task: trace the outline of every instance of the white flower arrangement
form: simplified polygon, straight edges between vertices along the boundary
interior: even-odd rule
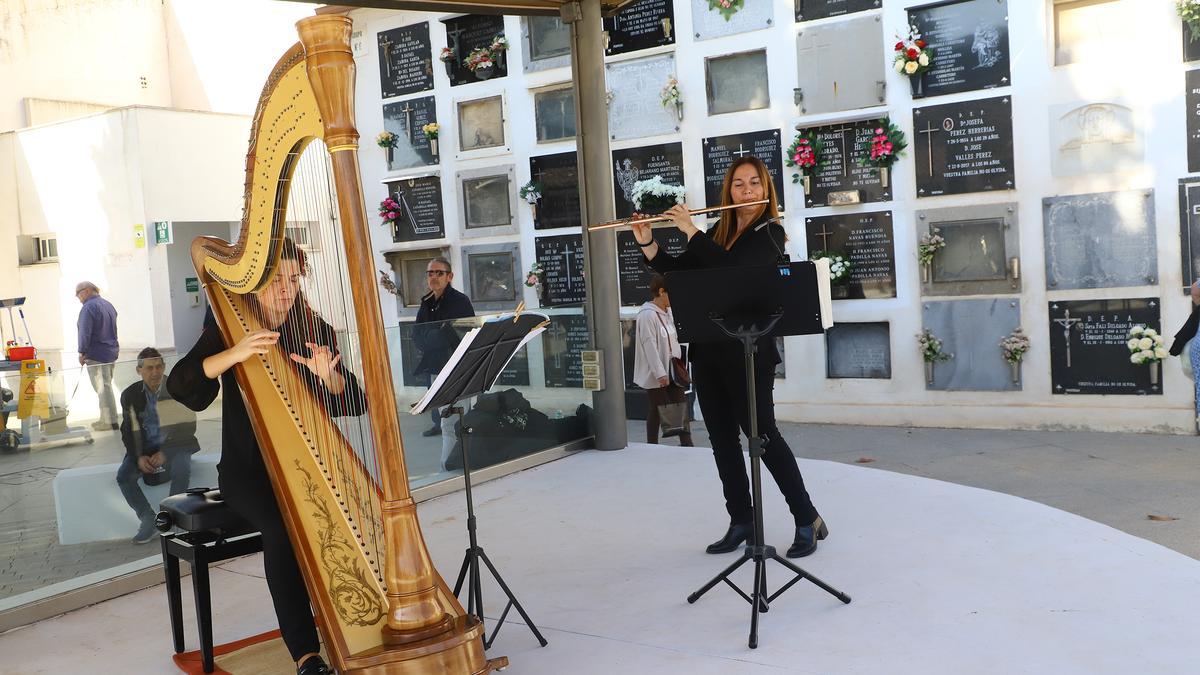
[[[635,208],[639,212],[648,212],[660,213],[677,204],[683,204],[686,200],[686,188],[665,183],[659,174],[648,179],[635,182],[630,194]]]
[[[670,105],[679,105],[681,102],[681,93],[678,87],[678,82],[675,76],[671,76],[667,80],[666,84],[662,89],[660,93],[660,98],[663,106],[666,107]]]
[[[542,188],[541,184],[535,181],[531,180],[520,188],[519,193],[520,198],[530,204],[536,204],[542,197]]]
[[[920,333],[916,335],[918,341],[919,351],[924,361],[928,363],[933,363],[941,361],[948,361],[954,356],[943,351],[943,341],[935,336],[930,329],[926,328]]]
[[[1137,365],[1145,365],[1160,362],[1170,354],[1165,347],[1164,339],[1155,329],[1136,324],[1129,330],[1127,345],[1130,352],[1130,361]]]
[[[822,259],[827,259],[829,263],[831,283],[837,283],[849,278],[849,274],[853,266],[849,259],[840,253],[822,250],[813,252],[810,256],[810,260],[814,261]]]
[[[1025,353],[1031,348],[1031,342],[1028,336],[1023,333],[1023,329],[1018,327],[1008,336],[1002,339],[999,343],[1004,359],[1011,364],[1018,364],[1023,360]]]

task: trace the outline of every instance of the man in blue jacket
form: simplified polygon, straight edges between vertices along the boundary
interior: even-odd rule
[[[438,257],[428,262],[426,274],[428,291],[422,298],[413,329],[413,340],[420,352],[419,360],[414,369],[414,374],[432,379],[439,373],[461,340],[451,325],[451,320],[475,316],[470,299],[451,285],[454,276],[450,262],[446,258]],[[439,410],[435,409],[431,413],[433,426],[422,435],[433,436],[442,434],[442,423]]]
[[[82,305],[77,324],[79,365],[86,366],[90,381],[99,398],[100,419],[91,426],[96,430],[116,430],[118,426],[117,406],[112,387],[113,365],[117,359],[119,348],[117,337],[117,313],[113,305],[101,297],[98,287],[90,281],[83,281],[76,285],[75,295]]]

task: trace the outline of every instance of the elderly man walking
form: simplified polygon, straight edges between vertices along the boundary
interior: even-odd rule
[[[90,381],[99,398],[100,419],[91,425],[96,431],[119,429],[117,406],[112,387],[113,365],[117,358],[119,350],[117,335],[117,313],[113,305],[101,297],[98,287],[90,281],[83,281],[76,286],[75,295],[82,305],[77,324],[79,364],[86,367]]]

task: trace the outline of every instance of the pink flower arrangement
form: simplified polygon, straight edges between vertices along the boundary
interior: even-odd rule
[[[822,145],[815,133],[810,130],[806,130],[796,135],[787,150],[786,161],[786,166],[798,168],[798,172],[793,174],[792,180],[794,184],[800,181],[801,176],[812,176],[817,170],[821,162],[820,156],[822,149]]]
[[[709,0],[708,4],[710,10],[716,10],[724,17],[726,21],[729,21],[733,15],[743,8],[745,0]]]
[[[907,148],[907,142],[903,132],[887,118],[878,121],[877,125],[869,141],[868,156],[860,159],[862,165],[884,168],[890,167],[899,159],[899,155]]]
[[[389,196],[380,202],[379,211],[379,216],[382,218],[383,224],[390,225],[400,217],[400,205],[396,200]]]

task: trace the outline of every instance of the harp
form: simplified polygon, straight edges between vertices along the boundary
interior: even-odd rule
[[[274,66],[255,113],[246,163],[243,219],[236,243],[205,236],[193,242],[190,252],[227,345],[265,326],[256,293],[268,287],[280,266],[287,230],[307,234],[294,242],[320,274],[302,280],[297,299],[336,334],[342,365],[361,384],[367,413],[349,420],[329,414],[335,406],[289,359],[286,334],[274,348],[237,366],[235,371],[313,606],[319,630],[333,666],[341,673],[484,673],[507,664],[507,659],[485,660],[480,621],[466,613],[433,567],[422,536],[408,485],[397,411],[375,282],[376,278],[357,163],[358,134],[353,123],[354,65],[350,48],[351,20],[338,16],[316,16],[298,22],[300,41]],[[320,300],[332,289],[348,289],[349,297]]]

